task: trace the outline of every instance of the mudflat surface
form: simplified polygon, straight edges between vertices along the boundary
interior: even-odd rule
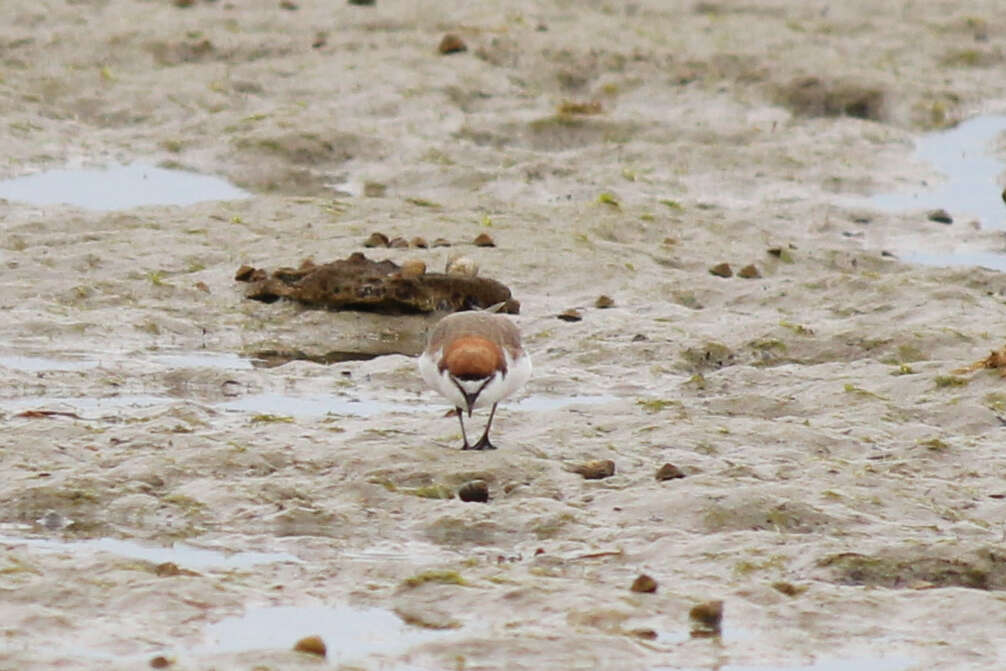
[[[1006,655],[1004,426],[1006,383],[995,370],[953,373],[1004,345],[1006,278],[990,269],[914,266],[898,259],[910,251],[1002,250],[1002,233],[959,216],[947,226],[920,211],[884,212],[850,201],[942,180],[911,153],[918,134],[1006,108],[1006,23],[999,3],[587,2],[208,2],[110,1],[5,3],[0,36],[0,177],[137,162],[219,176],[253,194],[246,199],[111,210],[1,201],[0,438],[0,668],[137,668],[153,663],[179,669],[549,669],[800,668],[852,660],[863,669],[991,668]],[[457,422],[420,382],[413,357],[432,318],[329,311],[247,300],[233,275],[241,265],[270,268],[345,258],[356,251],[398,263],[418,259],[437,272],[458,252],[513,290],[535,373],[526,391],[497,412],[493,453],[461,453]],[[723,600],[722,636],[691,637],[689,610],[709,600]],[[389,237],[446,239],[451,247],[363,248],[377,230]],[[489,484],[487,504],[444,498],[476,478]],[[615,475],[590,481],[574,471],[586,461],[612,459]],[[309,634],[326,640],[327,662],[290,649]],[[436,48],[447,32],[462,38],[468,50],[441,56]],[[383,353],[369,360],[323,364],[329,352]],[[303,358],[273,368],[252,365],[268,351]],[[629,590],[640,573],[657,581],[652,594]],[[669,462],[686,477],[660,481],[654,475]],[[479,233],[491,234],[495,248],[470,244]],[[580,322],[555,317],[579,309]],[[730,278],[709,273],[726,262]]]

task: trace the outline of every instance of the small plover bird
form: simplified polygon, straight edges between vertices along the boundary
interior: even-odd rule
[[[422,378],[429,387],[438,392],[453,404],[461,424],[464,450],[496,449],[489,439],[489,432],[498,402],[522,388],[530,377],[532,369],[530,357],[522,348],[519,330],[508,317],[488,311],[470,311],[447,315],[439,322],[431,333],[425,350],[419,359],[419,368]],[[467,412],[469,418],[474,409],[490,405],[492,409],[483,436],[473,445],[469,444],[463,421],[463,413]]]

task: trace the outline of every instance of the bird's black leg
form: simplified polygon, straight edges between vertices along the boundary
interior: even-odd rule
[[[470,448],[474,450],[491,450],[498,449],[489,441],[489,432],[496,408],[498,404],[493,404],[486,428],[483,434],[476,444]]]
[[[461,407],[456,407],[456,411],[461,427],[463,439],[463,445],[462,450],[476,449],[471,446],[468,442],[463,421],[463,416]]]

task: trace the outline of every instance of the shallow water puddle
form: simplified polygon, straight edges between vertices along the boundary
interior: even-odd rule
[[[187,205],[207,201],[246,199],[252,195],[220,178],[186,171],[160,168],[142,163],[133,163],[128,165],[114,165],[103,168],[58,169],[0,181],[0,198],[38,205],[68,204],[94,210],[120,210],[149,205]]]
[[[0,535],[0,545],[26,546],[45,552],[77,555],[105,553],[131,559],[143,560],[158,564],[170,562],[184,568],[195,569],[209,569],[213,568],[232,569],[247,568],[262,564],[286,562],[301,563],[297,557],[288,553],[238,552],[229,553],[222,551],[199,548],[181,543],[175,543],[169,547],[146,545],[133,541],[107,538],[73,541],[34,537],[21,537]]]
[[[948,130],[927,134],[918,140],[915,151],[916,157],[930,162],[947,177],[947,181],[934,187],[920,185],[917,190],[873,196],[868,200],[872,206],[889,211],[900,211],[914,209],[944,209],[953,214],[956,220],[969,216],[980,219],[983,227],[999,229],[1006,228],[1006,208],[1001,197],[1002,189],[997,180],[1006,167],[1002,161],[991,154],[990,148],[997,136],[1006,129],[1006,115],[992,115],[972,118]]]
[[[336,660],[376,653],[393,654],[403,652],[412,646],[445,637],[450,631],[424,629],[408,625],[391,611],[374,608],[354,608],[346,606],[313,606],[309,607],[261,607],[248,609],[243,616],[227,618],[209,626],[206,631],[207,643],[199,652],[239,652],[264,649],[291,649],[299,639],[316,634],[324,640],[330,660]]]
[[[919,158],[928,161],[947,176],[947,181],[933,187],[921,185],[913,191],[877,195],[865,201],[872,207],[889,211],[946,209],[953,217],[956,223],[978,218],[983,228],[1006,230],[1006,208],[1002,196],[1003,189],[998,180],[1006,168],[1006,164],[990,152],[997,135],[1006,130],[1006,115],[987,115],[967,120],[948,130],[927,134],[917,141],[915,155]],[[988,252],[967,253],[947,252],[910,252],[901,255],[906,261],[938,266],[979,265],[1002,270],[1006,268],[1004,255]]]

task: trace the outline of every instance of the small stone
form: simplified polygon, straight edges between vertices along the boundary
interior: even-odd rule
[[[473,480],[462,485],[459,489],[457,493],[459,499],[465,502],[487,502],[489,499],[489,492],[487,483],[483,480]]]
[[[792,597],[800,595],[808,589],[806,585],[795,585],[792,583],[784,581],[773,582],[771,586],[782,594]]]
[[[939,223],[948,224],[953,224],[953,217],[944,209],[938,209],[927,212],[927,216],[928,220]]]
[[[408,241],[403,237],[398,236],[392,239],[388,242],[388,246],[392,248],[405,248],[409,247]]]
[[[644,342],[649,340],[649,338],[644,334],[635,334],[632,339],[632,342]]]
[[[462,256],[452,258],[448,259],[445,270],[447,275],[471,277],[477,276],[478,272],[478,265],[470,258]]]
[[[366,197],[384,197],[387,191],[387,186],[382,183],[370,181],[364,183],[363,188],[363,195]]]
[[[378,232],[374,232],[363,242],[364,246],[369,248],[378,247],[387,247],[389,244],[389,238],[385,234]]]
[[[152,658],[149,663],[149,667],[156,669],[162,669],[171,666],[174,662],[170,659],[162,655],[159,655]]]
[[[413,278],[423,276],[426,272],[426,264],[424,261],[417,259],[410,259],[403,262],[400,272],[401,276],[407,278]]]
[[[436,247],[448,247],[452,246],[451,242],[444,238],[436,238],[431,246]]]
[[[642,639],[649,640],[656,640],[658,637],[658,632],[651,628],[636,628],[638,629],[633,629],[628,632],[631,636]]]
[[[361,6],[372,6],[376,5],[376,0],[348,0],[348,4],[352,5]]]
[[[676,466],[670,463],[666,463],[657,470],[655,477],[657,481],[666,481],[668,480],[684,478],[685,474]]]
[[[282,0],[279,4],[280,8],[289,11],[295,11],[299,9],[298,5],[290,0]]]
[[[761,275],[757,268],[754,264],[750,264],[745,266],[737,273],[738,277],[746,279],[752,279],[761,278]]]
[[[709,270],[710,274],[720,277],[727,278],[731,277],[733,275],[733,271],[728,263],[724,262],[713,266]]]
[[[478,235],[473,241],[473,245],[481,247],[494,247],[496,246],[495,242],[491,236],[484,232]]]
[[[630,588],[632,592],[643,593],[653,593],[657,591],[657,582],[650,576],[646,574],[641,574],[635,579]]]
[[[327,40],[328,36],[326,32],[322,31],[317,31],[314,39],[311,44],[312,48],[319,49],[327,45]]]
[[[557,315],[558,319],[569,322],[577,322],[583,320],[582,314],[579,310],[573,309],[568,309]]]
[[[327,653],[327,649],[323,639],[319,636],[313,635],[302,638],[296,642],[293,648],[296,651],[316,655],[320,657],[325,657]]]
[[[703,636],[718,635],[720,632],[723,613],[723,600],[714,600],[698,604],[690,610],[689,615],[692,622],[692,636]]]
[[[194,577],[200,575],[196,572],[185,568],[179,567],[175,562],[164,562],[154,566],[154,573],[159,577],[176,577],[180,576],[187,577]]]
[[[467,50],[467,46],[461,38],[453,34],[446,34],[439,44],[438,49],[439,53],[444,55],[449,54],[463,52]]]
[[[205,293],[210,293],[210,288],[206,283],[202,281],[197,281],[199,282],[194,283],[193,287]]]
[[[415,236],[410,242],[410,246],[416,248],[422,248],[424,249],[429,247],[429,244],[426,239],[420,236]]]
[[[601,309],[605,309],[610,308],[614,306],[614,300],[610,297],[606,295],[601,295],[596,299],[595,303],[595,307]]]
[[[576,466],[572,468],[572,471],[579,474],[585,479],[603,479],[612,476],[615,472],[615,463],[611,460],[592,460]]]
[[[255,268],[246,264],[241,266],[237,271],[234,277],[235,281],[240,281],[245,282],[250,281],[252,276],[255,271]]]

